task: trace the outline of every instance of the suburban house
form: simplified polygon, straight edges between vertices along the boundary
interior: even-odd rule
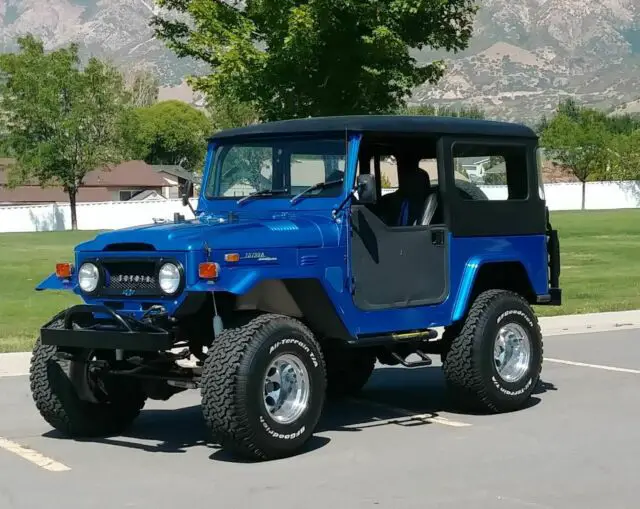
[[[85,177],[83,186],[78,190],[77,203],[117,201],[132,201],[176,199],[180,197],[180,190],[187,180],[194,180],[194,175],[178,166],[150,165],[142,161],[127,161],[117,165],[92,171]],[[60,187],[40,187],[37,182],[24,184],[12,189],[8,187],[8,172],[13,161],[9,159],[0,159],[0,205],[17,205],[63,203],[68,202],[68,195]]]

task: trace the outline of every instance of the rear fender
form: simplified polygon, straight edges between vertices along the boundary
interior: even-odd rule
[[[64,291],[73,291],[75,286],[75,282],[73,278],[69,279],[62,279],[58,278],[56,274],[52,273],[46,278],[37,285],[35,289],[37,291],[49,290]]]
[[[467,311],[471,303],[470,301],[476,284],[478,280],[478,276],[483,268],[493,265],[517,265],[521,266],[529,291],[533,292],[535,296],[531,282],[531,273],[529,267],[522,260],[515,257],[506,256],[504,257],[493,257],[485,259],[478,257],[471,258],[466,264],[460,283],[458,293],[456,297],[452,312],[451,321],[454,323],[462,319]]]

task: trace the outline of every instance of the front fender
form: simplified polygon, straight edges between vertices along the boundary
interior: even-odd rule
[[[62,279],[58,278],[56,274],[52,273],[37,285],[35,289],[37,291],[49,290],[64,291],[73,291],[75,286],[73,279]]]
[[[213,281],[199,281],[187,288],[187,291],[194,292],[228,292],[232,294],[239,295],[246,294],[263,278],[261,271],[253,270],[243,270],[233,274],[226,274],[221,280]]]
[[[241,268],[224,271],[219,280],[213,281],[204,281],[200,280],[189,286],[186,290],[192,292],[226,292],[237,295],[243,295],[248,293],[257,285],[261,282],[267,280],[304,279],[323,279],[323,273],[316,270],[300,270],[300,267],[285,268],[281,266],[272,266],[274,267],[246,268]]]

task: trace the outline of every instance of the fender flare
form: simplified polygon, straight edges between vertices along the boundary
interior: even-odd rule
[[[458,291],[452,308],[451,323],[455,323],[461,320],[464,316],[468,308],[470,299],[480,271],[483,267],[489,264],[501,264],[514,263],[522,266],[530,284],[532,283],[526,265],[522,263],[522,260],[512,254],[506,254],[502,256],[486,258],[478,257],[474,257],[468,260],[465,266],[460,282]]]

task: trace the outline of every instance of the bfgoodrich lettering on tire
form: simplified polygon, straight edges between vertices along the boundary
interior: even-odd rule
[[[224,448],[244,457],[264,460],[285,457],[297,453],[311,437],[318,422],[324,405],[326,386],[326,369],[321,349],[311,331],[297,320],[282,315],[262,314],[239,326],[227,329],[214,341],[203,369],[202,388],[202,405],[205,421],[214,438]]]
[[[452,392],[474,406],[479,406],[494,412],[512,411],[521,408],[531,396],[539,380],[543,362],[543,341],[537,318],[528,303],[519,295],[504,290],[491,290],[480,294],[471,307],[460,332],[453,340],[443,363],[445,377]]]

